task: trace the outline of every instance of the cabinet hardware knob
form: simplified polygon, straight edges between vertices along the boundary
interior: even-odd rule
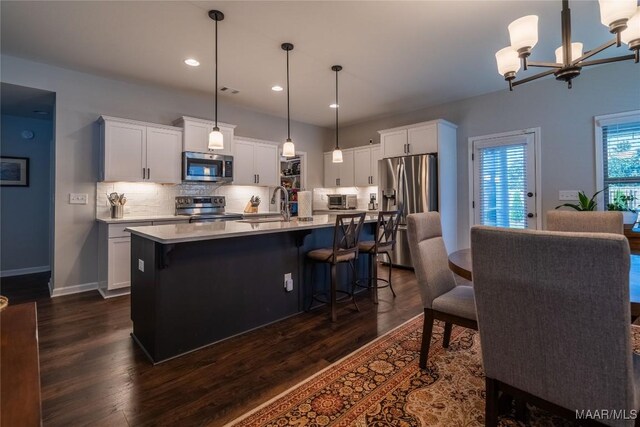
[[[534,216],[534,214],[532,213],[528,213],[527,216],[529,218],[533,218]]]
[[[529,197],[533,197],[534,194],[532,192],[528,192],[527,195]]]

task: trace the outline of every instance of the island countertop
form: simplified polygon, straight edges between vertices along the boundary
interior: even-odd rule
[[[294,231],[335,226],[335,215],[314,215],[312,221],[300,221],[295,217],[290,222],[269,220],[263,221],[257,220],[246,220],[211,222],[189,223],[182,223],[152,226],[136,227],[130,227],[125,230],[134,234],[162,244],[170,244],[237,237]],[[365,222],[369,223],[377,221],[377,215],[365,215]]]

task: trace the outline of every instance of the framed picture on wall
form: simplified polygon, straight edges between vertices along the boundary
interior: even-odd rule
[[[8,157],[2,156],[0,159],[0,186],[12,186],[29,187],[29,158],[19,157]]]

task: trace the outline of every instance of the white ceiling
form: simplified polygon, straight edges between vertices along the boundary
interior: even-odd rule
[[[170,87],[213,93],[213,22],[207,17],[207,10],[215,8],[225,12],[225,20],[219,23],[219,84],[241,90],[237,95],[222,95],[235,103],[278,116],[286,116],[286,92],[272,93],[271,86],[285,81],[285,53],[279,48],[282,42],[292,42],[296,48],[290,53],[292,119],[323,126],[332,126],[335,112],[327,107],[334,99],[334,74],[329,68],[336,63],[344,66],[340,76],[340,112],[342,124],[357,122],[367,118],[421,108],[498,90],[505,90],[505,81],[497,74],[494,53],[509,43],[507,26],[512,20],[527,14],[539,14],[540,41],[533,51],[532,60],[552,62],[554,49],[561,44],[559,1],[287,1],[157,2],[153,1],[1,2],[1,52],[112,77],[139,80]],[[594,48],[611,37],[600,21],[597,1],[572,1],[573,40],[585,42],[585,49]],[[202,64],[193,69],[182,62],[186,57],[196,57]],[[627,54],[626,47],[610,54]]]

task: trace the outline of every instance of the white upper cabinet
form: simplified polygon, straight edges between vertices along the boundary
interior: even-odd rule
[[[339,185],[339,171],[338,163],[332,163],[332,152],[327,152],[329,153],[324,153],[324,187],[335,187]]]
[[[380,148],[378,144],[374,146],[367,146],[354,149],[354,186],[369,186],[378,184],[378,162],[380,154]]]
[[[280,185],[279,181],[278,154],[278,146],[269,144],[256,143],[254,147],[254,170],[257,176],[259,185],[264,186],[276,186]]]
[[[218,122],[218,126],[223,135],[223,140],[224,148],[220,150],[209,150],[208,145],[209,134],[212,130],[215,124],[213,121],[183,116],[174,122],[174,125],[183,127],[184,131],[183,136],[183,144],[182,151],[192,151],[196,152],[209,153],[228,155],[233,155],[234,151],[234,130],[235,126],[224,123]]]
[[[254,185],[257,181],[254,170],[254,143],[239,139],[234,143],[234,178],[233,183],[240,185]]]
[[[417,154],[434,153],[438,152],[438,132],[436,123],[406,129],[408,133],[407,150],[407,154]]]
[[[182,131],[178,128],[110,117],[101,116],[99,120],[100,126],[100,180],[107,181],[149,182],[162,183],[181,183],[181,145]]]
[[[254,140],[242,138],[238,138],[235,142],[234,149],[234,184],[242,185],[279,186],[279,178],[278,145],[265,143]]]
[[[395,157],[407,155],[406,146],[408,141],[406,128],[398,130],[382,133],[384,131],[380,131],[381,145],[383,148],[383,157]]]
[[[433,153],[439,152],[439,145],[442,138],[440,135],[448,129],[456,129],[456,126],[444,120],[436,120],[428,122],[424,122],[399,128],[388,129],[379,131],[381,140],[381,158],[396,157],[400,156]]]
[[[354,155],[354,149],[343,149],[343,163],[332,163],[332,152],[324,153],[324,187],[351,187],[355,186]]]
[[[155,182],[168,183],[181,183],[181,156],[182,132],[178,130],[148,127],[147,132],[147,180]]]

